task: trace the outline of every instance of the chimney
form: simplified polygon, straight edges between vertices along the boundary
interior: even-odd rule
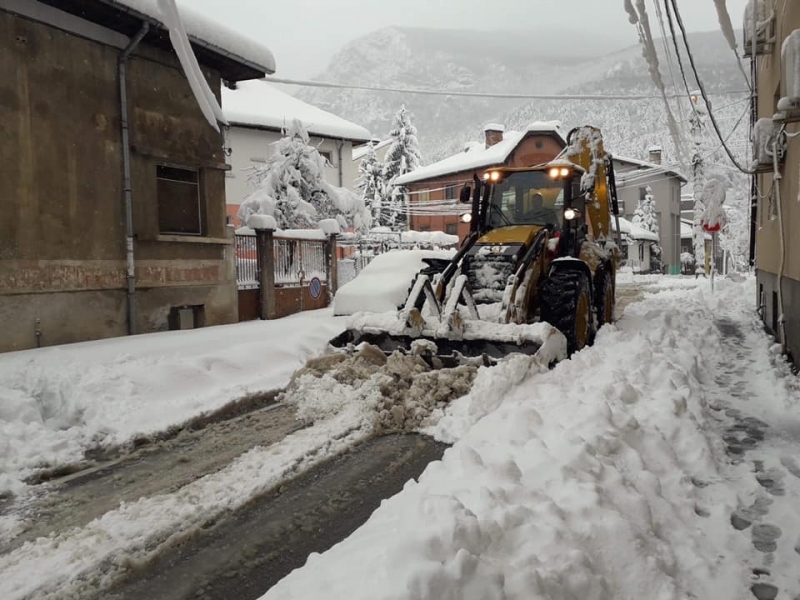
[[[661,154],[662,156],[662,148],[656,145],[652,146],[648,149],[649,157],[649,162],[660,165],[662,161]]]
[[[484,126],[485,140],[485,147],[488,148],[502,141],[503,141],[505,126],[501,124],[491,123]]]

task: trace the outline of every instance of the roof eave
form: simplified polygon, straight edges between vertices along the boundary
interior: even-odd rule
[[[162,22],[151,16],[131,8],[114,0],[101,0],[93,2],[74,0],[40,0],[56,8],[130,37],[137,32],[143,22],[147,22],[152,28],[145,38],[145,42],[164,50],[172,51],[172,46],[167,32]],[[273,74],[275,70],[275,60],[270,51],[270,64],[260,65],[208,42],[189,35],[190,40],[200,63],[218,70],[223,78],[229,81],[238,81],[261,78],[268,74]]]
[[[345,136],[339,136],[326,134],[309,128],[307,131],[309,135],[333,140],[357,142],[361,144],[369,142],[371,138],[367,137]],[[285,129],[281,127],[258,124],[248,123],[236,120],[228,119],[230,127],[237,127],[265,131],[272,131],[282,133]]]

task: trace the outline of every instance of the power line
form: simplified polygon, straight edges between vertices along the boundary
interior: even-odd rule
[[[548,100],[578,100],[601,101],[642,100],[663,98],[662,94],[646,94],[634,95],[616,94],[524,94],[436,90],[413,88],[404,88],[382,87],[352,84],[339,84],[331,82],[326,82],[269,77],[264,80],[273,83],[313,87],[395,93],[441,96],[470,97],[482,98]],[[748,90],[724,90],[712,95],[724,95],[746,93]],[[668,98],[680,98],[682,95],[667,95]]]
[[[753,174],[752,170],[742,167],[727,145],[712,111],[709,99],[699,75],[688,41],[688,36],[679,11],[676,0],[664,0],[671,2],[675,15],[687,52],[692,70],[697,81],[700,92],[705,102],[710,120],[717,135],[731,162],[741,171],[746,174]]]

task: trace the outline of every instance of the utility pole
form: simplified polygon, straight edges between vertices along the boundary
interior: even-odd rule
[[[693,245],[695,261],[695,273],[707,274],[705,250],[705,232],[701,223],[701,217],[705,208],[702,198],[702,194],[705,182],[704,168],[702,152],[703,138],[703,126],[702,117],[707,113],[705,103],[699,91],[691,92],[692,112],[690,119],[691,131],[694,149],[692,159],[693,196],[694,201],[693,224]]]

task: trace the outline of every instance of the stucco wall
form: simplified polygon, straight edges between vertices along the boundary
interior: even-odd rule
[[[796,138],[789,141],[785,162],[781,170],[782,176],[779,186],[782,200],[786,250],[785,276],[800,281],[800,236],[795,234],[800,225],[799,178],[798,164],[800,164],[800,139]],[[778,15],[777,42],[773,44],[771,54],[758,56],[757,84],[759,117],[771,117],[776,111],[777,100],[783,95],[780,84],[781,76],[780,50],[783,41],[794,29],[800,29],[800,3],[790,1]],[[758,270],[775,274],[779,272],[780,254],[780,231],[776,211],[771,211],[769,193],[772,186],[772,172],[757,176],[760,195],[758,211],[758,225],[756,237],[756,262]],[[800,131],[800,123],[791,123],[786,126],[789,133]]]
[[[60,343],[120,335],[128,330],[125,312],[125,237],[119,95],[116,65],[119,49],[2,11],[0,15],[0,130],[0,197],[3,203],[0,236],[0,351],[33,347],[34,322],[39,318],[43,343]],[[175,305],[204,305],[206,325],[236,321],[236,290],[229,231],[225,224],[223,139],[205,122],[174,56],[143,45],[129,61],[128,79],[134,226],[140,332],[166,329],[169,309]],[[203,237],[159,236],[155,170],[161,163],[199,169],[204,208],[205,231]],[[213,89],[219,90],[219,73],[205,72]]]
[[[260,129],[232,126],[228,134],[228,143],[232,151],[227,161],[231,168],[225,178],[226,200],[229,205],[239,205],[245,197],[254,191],[252,183],[248,181],[248,175],[253,166],[260,166],[274,153],[274,145],[282,136],[281,132]],[[353,190],[358,176],[358,163],[352,160],[352,142],[311,136],[309,143],[320,151],[330,153],[330,163],[325,170],[325,179],[331,185]],[[341,146],[341,161],[342,169],[340,182],[339,163],[340,165],[339,146]]]
[[[624,180],[625,170],[617,168],[618,192],[621,213],[626,219],[631,220],[638,206],[640,195],[640,188],[650,187],[656,204],[656,211],[659,215],[659,229],[660,245],[662,249],[662,264],[667,268],[666,273],[680,273],[680,181],[675,177],[660,173],[644,176],[637,175],[635,180],[629,181]]]

